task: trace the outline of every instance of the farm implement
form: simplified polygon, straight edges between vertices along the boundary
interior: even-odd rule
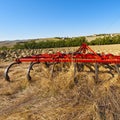
[[[110,73],[114,78],[114,73],[118,73],[118,76],[120,76],[120,68],[119,70],[120,64],[120,56],[111,54],[97,53],[92,50],[87,44],[83,43],[79,48],[78,50],[72,53],[66,53],[61,52],[51,53],[47,53],[35,55],[19,58],[18,58],[11,64],[7,67],[4,74],[5,80],[6,80],[10,82],[11,81],[9,76],[8,74],[11,67],[16,64],[26,63],[30,63],[30,64],[27,71],[27,78],[30,82],[32,78],[30,74],[31,70],[33,70],[33,66],[36,64],[42,63],[48,68],[50,68],[50,73],[52,78],[55,71],[55,67],[57,64],[61,64],[62,67],[65,67],[66,64],[72,64],[74,67],[74,71],[73,71],[74,76],[73,76],[75,81],[76,77],[76,72],[80,72],[85,70],[85,67],[89,69],[90,72],[94,72],[95,73],[94,77],[96,81],[99,80],[99,75],[100,69],[98,69],[102,66],[105,70],[106,69],[108,73]],[[61,66],[57,71],[62,71],[62,70]]]

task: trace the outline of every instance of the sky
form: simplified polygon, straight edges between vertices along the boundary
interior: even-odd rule
[[[16,40],[37,38],[56,37],[72,37],[90,35],[94,34],[111,33],[120,33],[120,0],[0,0],[0,41],[5,40]]]

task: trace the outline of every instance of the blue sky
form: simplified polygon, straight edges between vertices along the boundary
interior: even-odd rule
[[[116,33],[120,32],[120,0],[0,0],[0,40],[10,40],[21,39],[36,38],[57,37],[67,37],[77,36],[106,33]]]

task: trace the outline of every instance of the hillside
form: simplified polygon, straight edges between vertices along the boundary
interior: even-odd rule
[[[37,39],[32,39],[18,40],[14,40],[8,41],[10,40],[4,41],[0,41],[0,47],[1,47],[5,46],[9,48],[13,47],[16,43],[22,43],[32,41],[38,42],[41,41],[53,40],[57,41],[55,40],[61,40],[58,38],[39,38]]]

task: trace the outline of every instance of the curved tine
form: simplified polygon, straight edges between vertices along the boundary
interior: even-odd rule
[[[73,75],[74,79],[74,83],[77,84],[78,82],[76,75],[77,69],[77,65],[79,64],[75,63],[74,64],[74,77]]]
[[[99,68],[98,67],[98,63],[95,63],[95,79],[96,83],[97,83],[99,79],[98,76]]]
[[[28,68],[27,75],[27,79],[30,81],[31,80],[30,71],[31,70],[33,69],[33,65],[41,63],[39,62],[31,62]]]
[[[5,80],[8,80],[6,81],[10,82],[10,78],[8,74],[10,68],[15,64],[20,64],[16,62],[13,63],[11,63],[5,70],[4,74]]]
[[[76,63],[77,71],[80,72],[84,70],[84,63],[79,63],[81,64]]]
[[[45,62],[46,67],[49,68],[51,64],[52,63]]]
[[[118,76],[120,76],[120,72],[118,64],[115,64],[116,70],[118,74]]]
[[[53,65],[50,71],[50,75],[51,73],[50,78],[51,80],[53,77],[54,68],[56,63],[53,63]]]
[[[93,68],[92,68],[91,64],[85,64],[86,67],[89,68],[90,71],[94,72]]]
[[[114,77],[114,73],[113,75],[112,70],[114,70],[114,69],[111,65],[107,64],[103,64],[103,67],[108,68],[109,68],[109,69],[108,73],[112,75],[112,77]]]

